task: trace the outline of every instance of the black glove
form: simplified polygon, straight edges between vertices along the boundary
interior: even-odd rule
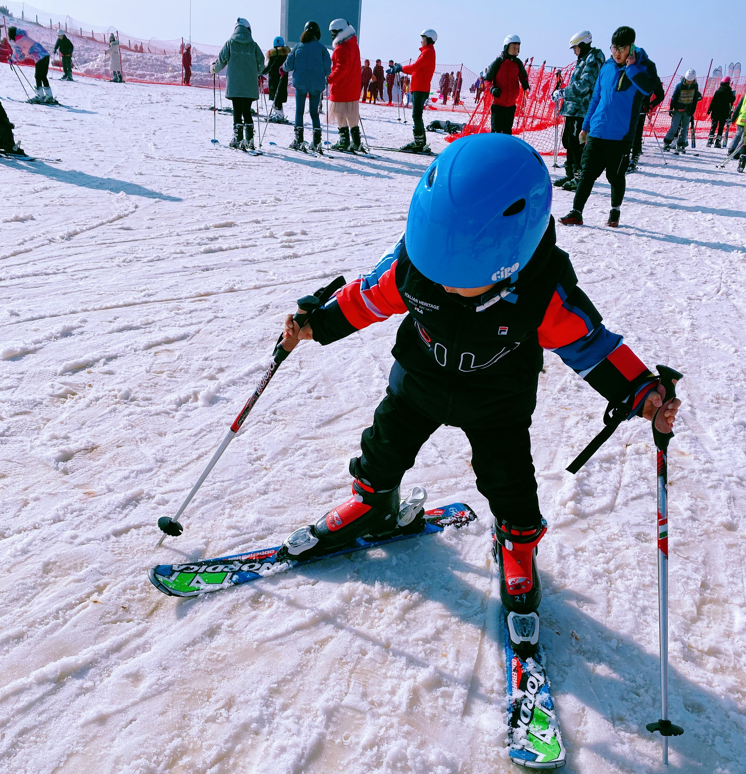
[[[672,117],[674,116],[674,112],[673,110],[669,110],[669,116]]]
[[[496,98],[499,98],[501,95],[501,88],[498,86],[493,86],[490,91],[491,95]]]

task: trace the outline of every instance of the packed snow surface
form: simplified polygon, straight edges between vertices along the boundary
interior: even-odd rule
[[[397,319],[374,326],[327,348],[305,342],[289,357],[184,516],[185,533],[156,550],[158,517],[173,515],[260,378],[284,319],[296,300],[342,273],[350,280],[372,267],[404,228],[409,198],[429,159],[382,152],[376,158],[309,159],[286,149],[293,129],[270,125],[262,158],[214,147],[210,91],[99,82],[52,83],[63,107],[27,106],[13,73],[1,68],[0,95],[28,152],[62,162],[0,161],[0,557],[0,758],[2,771],[54,774],[418,772],[425,774],[509,772],[499,611],[490,555],[490,511],[475,487],[468,444],[459,429],[443,428],[426,444],[403,486],[425,485],[432,505],[464,500],[481,516],[468,528],[326,562],[198,599],[182,600],[162,596],[147,580],[148,567],[274,545],[350,495],[347,463],[385,390]],[[580,228],[558,228],[559,245],[570,253],[582,286],[606,320],[651,367],[663,362],[683,371],[682,409],[670,453],[670,717],[687,732],[671,742],[671,772],[743,774],[746,700],[745,523],[746,418],[745,175],[714,169],[722,150],[664,159],[650,140],[638,174],[631,175],[619,230],[608,229],[609,185],[599,180]],[[604,400],[549,352],[532,432],[541,500],[550,529],[538,555],[543,579],[542,634],[568,756],[568,773],[658,772],[662,741],[644,728],[660,714],[656,551],[655,454],[647,422],[627,422],[576,477],[564,468],[601,426]],[[394,108],[362,108],[370,143],[396,145],[412,137]],[[559,190],[553,205],[555,217],[567,213],[572,196]],[[227,144],[231,118],[219,114],[218,138]]]

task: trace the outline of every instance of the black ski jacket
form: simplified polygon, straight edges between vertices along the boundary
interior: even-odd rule
[[[64,56],[71,56],[74,51],[74,45],[66,35],[57,39],[53,52],[55,53],[59,50],[60,53]]]
[[[729,84],[721,84],[713,97],[707,110],[707,114],[712,116],[713,120],[725,121],[729,118],[735,101],[736,96]]]
[[[466,299],[446,291],[419,272],[407,255],[404,236],[370,273],[344,286],[323,308],[313,313],[309,321],[316,341],[326,345],[394,314],[407,314],[399,329],[392,353],[396,361],[389,384],[396,395],[405,379],[424,402],[433,391],[449,391],[456,395],[491,391],[505,398],[535,386],[543,363],[542,349],[552,350],[610,402],[618,403],[635,393],[633,413],[640,409],[656,378],[623,342],[622,337],[607,330],[599,313],[578,285],[568,254],[556,247],[553,219],[540,245],[513,287],[500,282],[489,294],[476,299]]]

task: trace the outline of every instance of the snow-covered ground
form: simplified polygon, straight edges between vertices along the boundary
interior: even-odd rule
[[[351,279],[373,265],[403,228],[410,196],[428,160],[382,152],[379,159],[310,160],[285,149],[293,130],[271,125],[260,159],[213,147],[209,91],[88,81],[52,84],[64,107],[28,106],[11,71],[0,67],[0,96],[27,151],[62,163],[0,161],[0,709],[0,770],[32,774],[198,772],[396,772],[482,774],[512,770],[505,752],[504,677],[491,564],[489,509],[475,487],[464,435],[444,427],[427,443],[404,485],[425,484],[432,505],[463,499],[481,516],[470,528],[324,563],[194,601],[159,595],[145,574],[156,563],[226,554],[278,541],[348,496],[347,463],[385,388],[397,320],[367,329],[330,348],[304,343],[284,364],[244,427],[184,516],[185,534],[156,550],[158,517],[174,513],[259,379],[286,314],[297,299],[341,273]],[[746,771],[745,455],[746,233],[742,175],[714,169],[716,150],[663,160],[649,143],[639,173],[631,176],[620,230],[605,228],[609,187],[601,180],[586,210],[586,227],[558,231],[588,295],[647,364],[666,363],[686,373],[679,390],[684,403],[670,455],[671,563],[671,718],[687,731],[671,744],[671,772],[735,774]],[[659,714],[654,448],[647,423],[628,422],[576,477],[563,469],[600,427],[605,401],[549,353],[532,431],[540,494],[550,529],[539,556],[544,582],[543,635],[569,759],[567,772],[593,774],[659,771],[661,741],[644,730]],[[398,144],[411,136],[393,109],[367,107],[362,110],[371,144]],[[555,217],[569,210],[570,194],[555,194]],[[218,115],[218,136],[227,142],[231,118]]]

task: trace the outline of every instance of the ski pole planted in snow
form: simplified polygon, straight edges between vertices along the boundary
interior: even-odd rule
[[[211,142],[216,145],[218,142],[216,138],[216,116],[217,112],[216,103],[216,76],[217,75],[213,74],[213,106],[214,128],[214,136]]]
[[[161,545],[166,536],[178,536],[183,532],[183,527],[178,520],[227,447],[236,435],[276,371],[290,353],[282,344],[282,335],[275,345],[270,365],[263,375],[256,389],[230,427],[229,431],[174,517],[165,516],[158,519],[158,526],[164,534],[160,539],[156,547]],[[301,298],[298,302],[299,312],[294,316],[294,320],[301,328],[306,324],[311,313],[325,304],[337,290],[345,284],[344,277],[338,277],[327,286],[319,289],[312,295]]]
[[[9,63],[10,65],[11,70],[15,73],[22,87],[27,98],[28,99],[30,98],[25,86],[16,68],[12,63]]]
[[[665,366],[658,365],[660,380],[666,391],[661,406],[656,413],[652,422],[654,440],[657,451],[657,513],[658,535],[658,582],[661,694],[662,717],[657,721],[646,725],[647,730],[653,733],[659,732],[663,738],[663,763],[668,766],[668,736],[680,736],[685,732],[682,727],[672,724],[668,717],[668,511],[667,488],[667,449],[674,432],[664,434],[657,429],[656,420],[659,412],[663,409],[667,402],[675,398],[675,386],[674,381],[683,378],[683,374]]]

